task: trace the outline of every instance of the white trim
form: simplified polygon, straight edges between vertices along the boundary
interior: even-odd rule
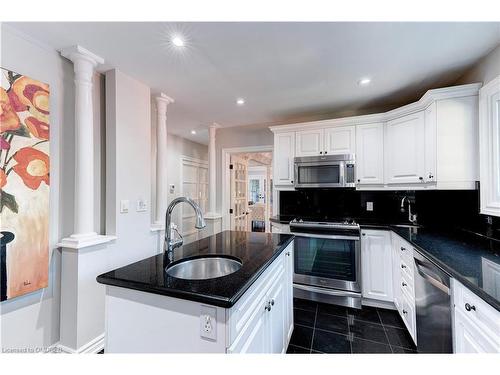
[[[286,125],[270,126],[269,128],[273,133],[277,133],[301,130],[305,127],[309,130],[339,126],[369,124],[367,123],[384,122],[389,121],[400,117],[424,110],[433,102],[437,100],[471,96],[477,96],[482,83],[473,83],[464,85],[441,88],[437,89],[429,90],[416,102],[382,113],[373,114],[358,116],[338,118],[311,122],[295,123]]]
[[[69,249],[76,250],[88,247],[106,243],[116,240],[118,236],[106,235],[96,235],[85,237],[80,238],[71,236],[63,239],[56,246],[65,249]]]
[[[230,155],[236,153],[244,153],[267,152],[274,152],[274,145],[264,145],[262,146],[251,146],[241,147],[223,148],[221,151],[221,179],[222,193],[221,197],[222,221],[222,231],[230,229],[230,222],[228,196],[228,191],[230,184],[230,173],[228,173],[229,169],[230,159]]]
[[[60,351],[67,354],[94,354],[104,349],[104,342],[105,334],[103,333],[87,343],[83,345],[79,348],[75,350],[59,343],[54,344],[52,347],[58,349],[56,352]]]

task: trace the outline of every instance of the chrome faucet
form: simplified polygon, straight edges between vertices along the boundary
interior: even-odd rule
[[[413,224],[415,224],[417,220],[417,216],[416,214],[412,214],[411,209],[411,203],[410,199],[406,196],[404,196],[401,201],[401,212],[405,212],[405,208],[404,207],[405,199],[408,203],[408,220]]]
[[[167,254],[169,260],[173,262],[173,253],[176,248],[182,246],[183,242],[183,238],[175,228],[175,230],[178,235],[178,239],[173,239],[171,233],[171,218],[172,212],[176,205],[183,202],[189,204],[195,210],[196,218],[195,228],[200,229],[204,228],[206,225],[201,208],[192,199],[185,197],[178,197],[171,202],[168,207],[166,212],[165,225],[165,233],[164,250]]]

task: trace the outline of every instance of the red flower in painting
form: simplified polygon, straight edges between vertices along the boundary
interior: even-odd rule
[[[9,142],[8,142],[2,137],[0,137],[0,150],[6,150],[10,149],[10,145]]]
[[[26,125],[29,129],[32,135],[39,139],[48,140],[49,138],[49,125],[42,121],[40,121],[36,118],[31,116],[27,118],[26,117],[25,123]]]
[[[20,126],[20,121],[10,102],[9,97],[4,88],[0,88],[0,134],[6,131],[17,130]]]
[[[34,190],[38,189],[42,181],[49,185],[49,174],[50,168],[48,155],[31,147],[24,147],[15,153],[13,157],[18,163],[12,168],[22,179],[26,186]]]
[[[49,85],[40,82],[22,75],[20,78],[16,79],[12,85],[12,89],[21,103],[29,107],[35,107],[41,114],[48,115],[49,113]]]
[[[3,169],[0,169],[0,189],[1,189],[6,185],[7,181],[7,177]]]

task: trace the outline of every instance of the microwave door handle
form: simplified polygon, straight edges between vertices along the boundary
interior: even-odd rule
[[[339,174],[340,174],[339,178],[339,182],[340,186],[345,186],[345,162],[343,161],[342,160],[339,164]]]

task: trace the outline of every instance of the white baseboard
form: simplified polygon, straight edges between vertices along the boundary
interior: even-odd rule
[[[76,350],[63,345],[59,343],[53,345],[57,350],[54,352],[60,352],[70,354],[94,354],[104,349],[104,333],[94,339],[85,344]]]

